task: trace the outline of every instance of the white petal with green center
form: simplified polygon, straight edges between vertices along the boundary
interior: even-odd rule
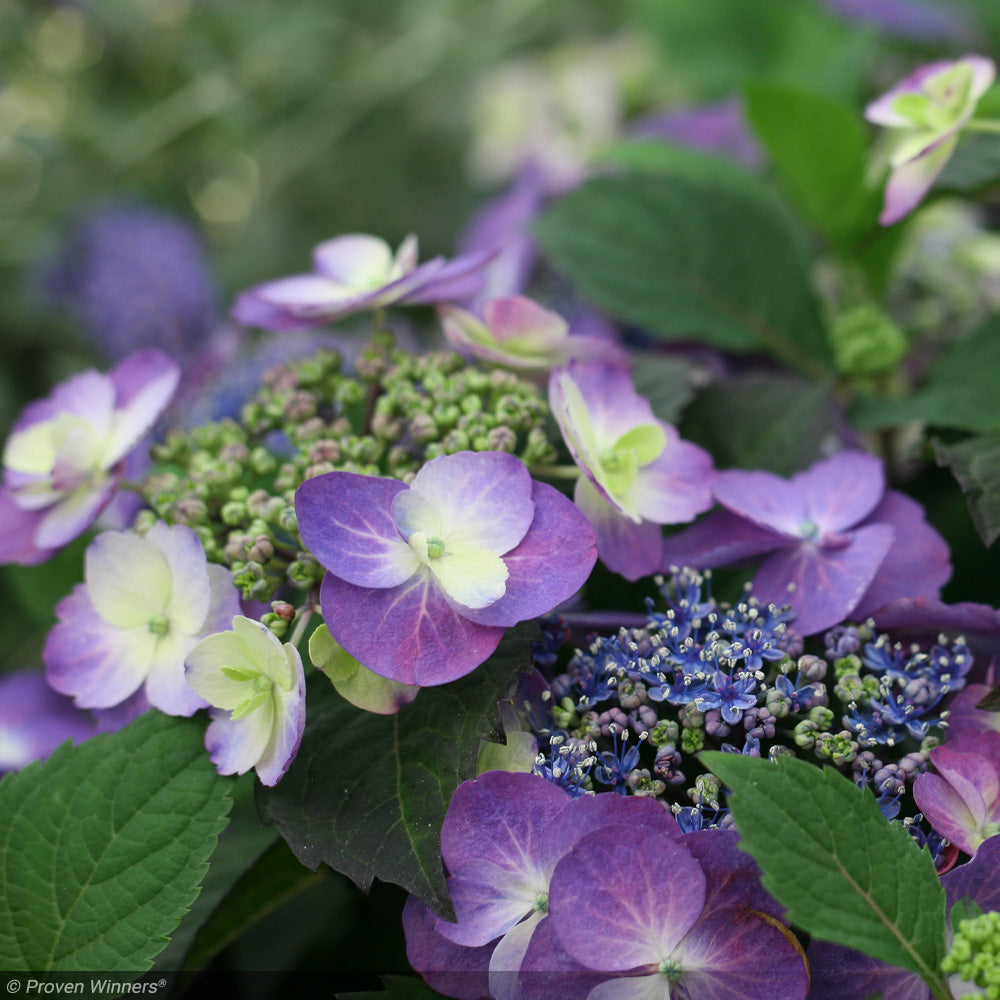
[[[428,560],[427,564],[440,586],[451,599],[462,606],[474,609],[487,607],[503,597],[506,591],[506,581],[509,575],[507,567],[501,558],[490,552],[480,550],[454,553],[446,551],[440,557]]]
[[[667,443],[667,434],[661,426],[654,424],[645,424],[633,428],[621,436],[614,447],[615,452],[629,451],[634,453],[637,465],[641,467],[653,461],[661,455]]]
[[[172,627],[187,634],[194,635],[202,632],[212,600],[212,578],[207,571],[209,569],[203,546],[197,536],[182,526],[170,526],[158,521],[148,531],[145,536],[147,541],[158,548],[165,558],[175,584],[166,607],[166,613],[171,622]]]
[[[63,412],[51,420],[39,422],[24,429],[10,438],[4,451],[4,464],[11,469],[27,474],[42,475],[50,474],[58,461],[71,461],[74,468],[81,469],[97,468],[103,444],[99,439],[93,426],[85,419],[70,413]]]
[[[147,539],[130,532],[104,532],[88,548],[85,558],[85,577],[89,595],[97,613],[108,622],[120,628],[146,627],[150,621],[164,616],[173,591],[173,580],[168,563],[160,549]]]
[[[247,662],[241,642],[234,632],[219,632],[202,639],[187,655],[185,660],[187,683],[212,706],[230,711],[234,710],[248,698],[247,681],[260,674],[259,669]],[[245,680],[237,679],[225,670],[228,666],[243,670],[250,676]]]

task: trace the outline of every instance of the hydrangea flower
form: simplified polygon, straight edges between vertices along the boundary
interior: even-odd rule
[[[437,257],[418,265],[418,245],[415,235],[408,236],[394,254],[388,244],[377,236],[351,233],[319,244],[313,252],[314,272],[285,278],[259,285],[241,294],[235,303],[233,314],[240,323],[275,330],[290,330],[326,324],[355,312],[371,310],[398,303],[417,304],[467,298],[474,295],[482,281],[481,270],[491,255],[483,253],[460,256],[450,261]]]
[[[147,703],[171,715],[189,715],[207,704],[186,684],[183,660],[201,637],[226,628],[241,608],[227,568],[208,563],[200,540],[189,527],[156,522],[144,536],[128,531],[106,531],[95,538],[85,553],[85,580],[55,607],[59,621],[50,632],[43,651],[49,684],[61,693],[73,696],[78,707],[110,709],[143,690]]]
[[[663,548],[664,566],[689,565],[711,568],[763,555],[767,556],[753,579],[753,593],[763,605],[790,603],[796,614],[796,630],[805,636],[827,629],[851,617],[863,620],[890,601],[903,597],[936,599],[951,573],[947,544],[925,520],[920,505],[896,491],[886,491],[882,465],[874,456],[849,450],[817,464],[788,480],[765,471],[726,470],[717,475],[714,497],[723,508],[680,534],[667,538]]]
[[[579,836],[610,823],[628,823],[640,827],[662,826],[679,838],[679,829],[661,806],[648,800],[607,795],[575,799],[555,785],[531,774],[490,771],[460,785],[451,800],[441,833],[442,857],[449,873],[448,888],[456,909],[456,922],[442,920],[414,896],[409,899],[403,914],[409,960],[433,988],[455,997],[477,998],[488,993],[498,999],[518,997],[517,972],[535,931],[547,914],[549,881],[556,864]]]
[[[242,774],[254,767],[263,785],[275,786],[287,770],[299,747],[305,723],[305,679],[299,651],[290,643],[283,643],[262,623],[237,614],[232,621],[232,630],[206,636],[186,656],[187,681],[192,689],[212,706],[212,721],[206,733],[206,747],[221,774]]]
[[[29,404],[15,424],[3,452],[3,484],[0,488],[0,563],[37,564],[82,533],[112,499],[119,485],[124,459],[153,426],[174,394],[181,373],[176,363],[158,350],[148,349],[132,354],[106,375],[91,370],[74,376],[55,388],[48,398]]]
[[[995,79],[995,66],[991,60],[980,56],[970,55],[954,61],[935,62],[921,67],[866,107],[866,118],[875,124],[889,128],[889,162],[891,170],[880,220],[883,225],[893,224],[913,210],[925,195],[954,152],[960,133],[972,116],[978,102]]]
[[[487,301],[482,308],[482,318],[458,306],[444,306],[439,310],[445,337],[458,349],[497,365],[530,372],[546,372],[575,358],[582,360],[602,360],[622,366],[626,361],[625,353],[613,340],[592,335],[570,334],[569,325],[563,317],[522,296]]]
[[[573,499],[596,528],[599,557],[609,568],[632,580],[659,570],[662,541],[661,525],[687,522],[711,506],[714,471],[711,457],[698,446],[682,440],[674,427],[656,418],[648,401],[637,394],[626,370],[604,362],[573,362],[553,372],[549,386],[550,406],[571,454],[583,473],[577,480]]]
[[[747,869],[737,870],[735,833],[709,830],[677,837],[665,827],[649,826],[637,836],[633,826],[610,824],[579,837],[554,868],[550,883],[547,918],[532,938],[520,968],[525,1000],[550,1000],[555,994],[564,1000],[738,1000],[804,1000],[809,988],[809,974],[795,936],[783,926]]]
[[[912,789],[916,804],[933,828],[967,854],[973,855],[984,841],[1000,833],[1000,733],[982,733],[974,752],[959,751],[946,744],[930,750],[930,760],[936,772],[925,772],[918,776]]]
[[[320,595],[324,618],[331,634],[348,652],[368,668],[393,680],[424,686],[439,685],[468,673],[491,655],[507,627],[545,613],[574,594],[586,580],[596,559],[593,530],[568,499],[551,487],[533,481],[521,460],[504,452],[461,452],[428,461],[409,486],[398,480],[336,471],[307,480],[296,492],[295,503],[300,533],[311,553],[327,570]]]
[[[0,678],[0,774],[20,769],[35,760],[45,757],[68,738],[81,743],[97,733],[97,726],[92,716],[75,708],[70,701],[53,691],[40,671],[33,669],[16,670]]]

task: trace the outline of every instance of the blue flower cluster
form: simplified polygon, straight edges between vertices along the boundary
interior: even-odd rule
[[[901,818],[918,838],[922,827],[908,791],[947,727],[946,697],[963,686],[973,659],[963,640],[941,640],[929,650],[902,646],[866,624],[840,624],[825,634],[815,652],[806,651],[789,608],[760,604],[748,586],[739,601],[729,606],[713,598],[710,575],[685,569],[669,579],[659,579],[660,602],[648,598],[646,625],[592,637],[585,649],[577,649],[558,674],[558,641],[569,633],[565,622],[550,622],[536,662],[551,677],[542,712],[535,705],[526,721],[540,743],[534,771],[576,795],[602,790],[666,800],[686,830],[731,825],[716,780],[701,767],[696,755],[705,748],[772,758],[787,753],[836,767],[873,791],[887,819]]]

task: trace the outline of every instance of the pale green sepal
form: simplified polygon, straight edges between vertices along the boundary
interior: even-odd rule
[[[667,435],[665,430],[657,424],[644,424],[631,429],[619,438],[614,447],[614,451],[619,454],[625,451],[634,453],[638,467],[645,466],[656,459],[662,454],[667,442]]]
[[[524,731],[507,732],[507,741],[505,745],[483,740],[481,744],[477,764],[477,775],[492,770],[531,773],[538,750],[537,739],[531,734]]]
[[[241,682],[246,681],[250,681],[259,676],[259,672],[245,668],[230,666],[227,665],[220,668],[222,673],[233,680]]]
[[[427,564],[437,581],[452,600],[465,607],[475,609],[488,607],[504,596],[509,573],[503,560],[493,553],[482,550],[452,553],[447,551]]]
[[[404,705],[412,702],[420,690],[419,686],[405,684],[382,677],[364,666],[339,645],[329,632],[325,625],[320,625],[309,640],[309,655],[313,665],[328,677],[339,694],[346,700],[362,710],[383,715],[395,714]]]
[[[234,721],[244,718],[270,700],[272,693],[270,689],[269,690],[256,693],[254,696],[248,699],[231,712],[231,719]]]

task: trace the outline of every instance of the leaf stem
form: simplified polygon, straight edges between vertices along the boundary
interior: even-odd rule
[[[317,609],[317,605],[312,601],[307,605],[300,609],[299,616],[294,628],[293,633],[289,641],[293,646],[297,647],[303,636],[313,615]]]
[[[972,119],[963,126],[963,131],[973,131],[1000,134],[1000,120],[990,119]]]
[[[557,479],[576,479],[581,476],[582,471],[577,465],[555,465],[537,464],[529,467],[532,476]]]

